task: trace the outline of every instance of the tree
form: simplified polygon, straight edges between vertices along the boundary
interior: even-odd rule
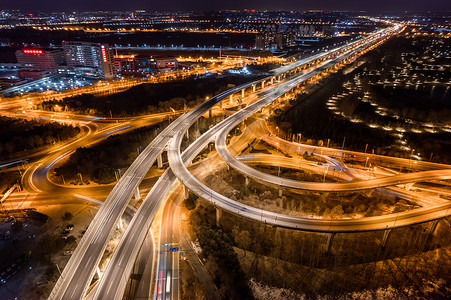
[[[344,212],[341,204],[339,204],[337,205],[331,209],[330,214],[332,218],[335,218],[340,216],[344,214]]]
[[[68,237],[65,241],[65,242],[67,245],[71,245],[75,243],[76,242],[76,238],[75,237],[71,235],[71,236]]]
[[[58,235],[44,234],[37,242],[36,248],[39,249],[38,251],[47,258],[48,262],[51,263],[51,259],[55,253],[56,253],[62,249],[64,245],[64,242]]]
[[[68,221],[72,220],[73,216],[73,214],[71,212],[67,211],[66,211],[62,217],[62,219],[64,222],[68,222]]]
[[[240,230],[238,226],[236,225],[235,225],[232,230],[235,241],[244,251],[244,256],[246,256],[246,251],[247,249],[250,245],[252,241],[250,237],[249,231],[245,230]]]

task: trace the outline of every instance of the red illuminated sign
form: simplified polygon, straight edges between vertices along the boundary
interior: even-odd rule
[[[43,51],[38,49],[26,49],[22,51],[24,52],[22,53],[29,54],[43,54]]]
[[[107,58],[106,51],[103,45],[101,48],[101,49],[103,61],[104,62],[106,63],[107,62]]]

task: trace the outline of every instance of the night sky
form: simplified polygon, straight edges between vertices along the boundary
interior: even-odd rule
[[[202,0],[118,0],[0,0],[0,9],[18,9],[29,12],[38,11],[77,11],[100,10],[134,10],[138,9],[153,10],[167,10],[171,11],[184,10],[239,9],[297,10],[317,9],[330,10],[352,10],[356,11],[363,10],[377,12],[390,10],[401,11],[451,11],[451,0],[307,0],[224,0],[220,1]]]

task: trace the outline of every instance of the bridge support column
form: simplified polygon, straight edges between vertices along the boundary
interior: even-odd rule
[[[256,85],[254,84],[253,86],[252,84],[253,92],[257,91],[256,90]]]
[[[381,244],[381,245],[384,249],[386,245],[390,236],[392,229],[386,229],[384,232]]]
[[[245,91],[244,87],[241,91],[241,96],[243,99],[245,95]]]
[[[209,111],[209,118],[212,118],[212,108],[210,108]],[[187,132],[188,132],[188,131],[187,130]]]
[[[441,220],[437,219],[430,222],[426,237],[425,238],[423,244],[423,249],[429,246],[429,245],[431,241],[435,231],[438,223]]]
[[[189,198],[189,189],[184,185],[183,184],[183,188],[184,200],[185,200]]]
[[[436,219],[438,220],[434,220],[429,224],[428,233],[427,231],[428,235],[429,236],[433,235],[436,229],[437,225],[440,220],[441,219]]]
[[[325,251],[326,249],[326,253],[329,253],[332,247],[333,240],[335,235],[335,233],[329,233],[327,239],[326,246]]]
[[[97,269],[96,269],[98,277],[101,278],[101,274],[100,269],[97,265]]]
[[[265,81],[262,81],[262,87],[261,87],[263,90],[265,83]]]
[[[140,199],[140,195],[139,186],[137,186],[135,190],[135,199],[138,200]]]
[[[124,227],[122,217],[121,218],[120,217],[117,225],[118,229],[123,231],[124,229]]]
[[[219,228],[220,226],[220,225],[222,217],[222,209],[221,209],[217,207],[216,208],[216,224]]]
[[[223,103],[222,99],[219,103],[220,109],[224,108],[223,107]]]
[[[232,106],[233,102],[233,95],[230,95],[229,100],[229,102]]]
[[[409,183],[405,185],[405,188],[408,192],[414,184],[415,183]]]
[[[157,157],[157,165],[159,169],[160,167],[160,170],[163,166],[162,158],[162,154],[160,153]]]
[[[275,77],[271,77],[271,78],[270,82],[272,86],[274,78]]]
[[[283,193],[283,189],[281,188],[279,188],[279,197],[282,197]]]
[[[245,186],[247,187],[249,184],[249,179],[246,175],[245,180]]]

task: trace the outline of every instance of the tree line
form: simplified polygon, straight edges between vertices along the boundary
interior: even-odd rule
[[[249,80],[249,77],[238,76],[222,76],[203,78],[191,78],[172,82],[162,83],[144,83],[133,87],[125,91],[105,96],[95,96],[91,94],[84,94],[66,98],[61,100],[53,100],[45,101],[38,105],[39,109],[51,111],[57,109],[56,105],[63,108],[64,110],[78,113],[95,115],[107,117],[111,115],[114,117],[121,117],[166,112],[172,109],[179,110],[196,106],[210,97],[227,89],[229,84],[240,84]]]
[[[36,148],[57,142],[62,141],[75,136],[80,132],[80,129],[71,125],[67,125],[54,122],[40,122],[32,120],[18,119],[14,119],[1,116],[0,119],[0,158],[5,159],[14,156],[15,153]]]

